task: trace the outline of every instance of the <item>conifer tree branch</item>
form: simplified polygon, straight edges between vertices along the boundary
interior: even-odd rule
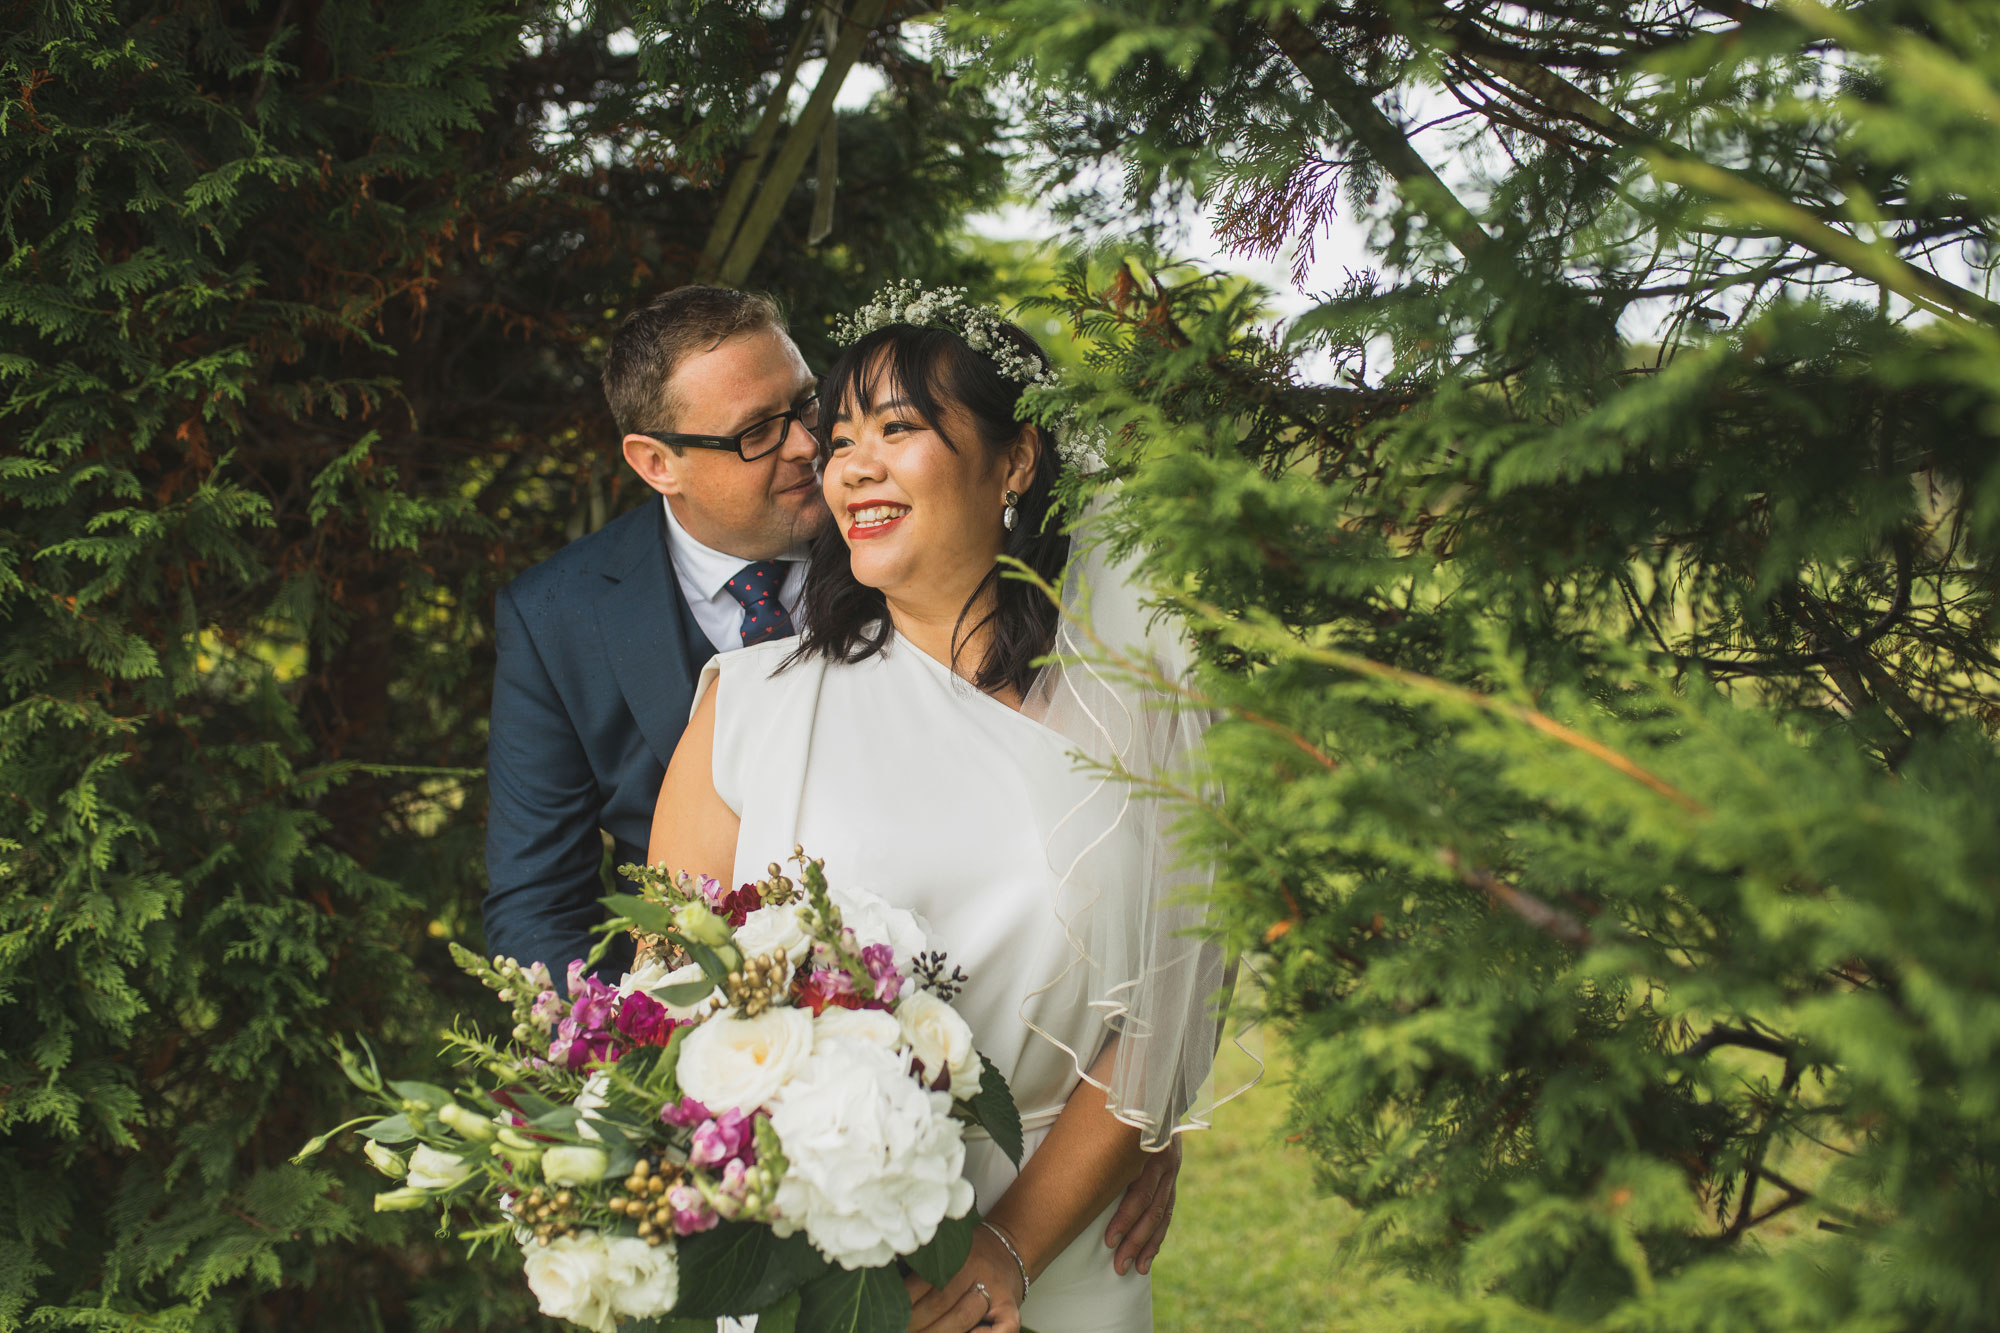
[[[1721,1047],[1730,1046],[1757,1051],[1790,1061],[1795,1049],[1791,1044],[1751,1029],[1718,1022],[1680,1054],[1685,1059],[1698,1059]]]
[[[1493,53],[1493,45],[1476,26],[1447,13],[1432,19],[1433,28],[1460,50],[1465,59],[1532,97],[1550,112],[1588,125],[1614,143],[1642,149],[1655,176],[1736,206],[1761,232],[1782,236],[1937,313],[1991,321],[2000,316],[2000,308],[1983,296],[1911,264],[1890,250],[1869,244],[1841,229],[1828,214],[1777,197],[1744,173],[1700,159],[1683,147],[1656,136],[1546,66]],[[1830,32],[1839,21],[1819,6],[1808,2],[1790,7],[1817,17]],[[1865,51],[1869,45],[1845,27],[1840,29],[1845,44]],[[2000,105],[1987,90],[1978,106]],[[1947,81],[1955,92],[1967,80]]]
[[[734,175],[708,235],[700,263],[702,274],[712,275],[726,256],[783,122],[790,91],[815,27],[811,15],[801,14],[799,31],[789,50],[748,148]]]
[[[1810,210],[1763,187],[1745,175],[1658,146],[1644,154],[1654,176],[1706,196],[1729,208],[1731,215],[1784,238],[1910,301],[1915,306],[1942,317],[1947,328],[1960,319],[1989,323],[2000,321],[2000,305],[1910,263],[1888,248],[1840,230]]]
[[[1468,209],[1341,63],[1294,14],[1287,12],[1265,22],[1266,34],[1368,154],[1395,180],[1408,201],[1433,223],[1459,252],[1468,257],[1478,254],[1491,240]]]
[[[1591,757],[1664,797],[1693,815],[1708,816],[1707,806],[1606,745],[1580,733],[1533,708],[1472,690],[1454,683],[1347,652],[1304,644],[1275,628],[1256,625],[1227,615],[1219,608],[1198,600],[1185,603],[1216,628],[1237,638],[1248,639],[1272,651],[1397,684],[1422,693],[1446,698],[1513,719]]]
[[[1439,857],[1463,883],[1484,893],[1489,899],[1513,912],[1536,929],[1557,939],[1580,948],[1588,948],[1592,941],[1592,934],[1588,927],[1571,915],[1477,867],[1464,864],[1458,852],[1451,847],[1440,849]]]
[[[717,273],[719,281],[728,286],[741,285],[759,255],[809,157],[819,147],[823,129],[833,115],[835,99],[864,44],[887,9],[887,0],[859,0],[844,21],[840,38],[829,53],[820,79],[789,134]]]

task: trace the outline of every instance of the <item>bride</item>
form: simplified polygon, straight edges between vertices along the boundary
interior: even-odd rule
[[[1053,432],[1021,421],[1023,386],[1052,377],[1045,353],[1019,328],[947,294],[863,311],[859,336],[827,375],[819,467],[834,522],[814,552],[802,603],[804,634],[722,655],[704,673],[692,718],[661,788],[648,860],[744,884],[802,843],[837,882],[865,887],[918,914],[965,979],[954,1004],[1010,1085],[1022,1113],[1027,1151],[1019,1173],[990,1140],[968,1136],[966,1167],[983,1219],[965,1267],[941,1290],[911,1276],[912,1330],[1110,1331],[1152,1328],[1149,1275],[1118,1270],[1096,1234],[1144,1159],[1192,1126],[1220,1026],[1210,1004],[1224,977],[1215,951],[1188,938],[1197,912],[1171,901],[1171,855],[1127,785],[1077,765],[1076,754],[1123,763],[1137,742],[1173,741],[1188,724],[1130,707],[1130,697],[1083,667],[1035,666],[1062,643],[1056,607],[1032,584],[999,576],[1003,554],[1054,580],[1071,552],[1051,510],[1064,463]]]

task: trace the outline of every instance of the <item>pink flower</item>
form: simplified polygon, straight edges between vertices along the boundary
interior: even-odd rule
[[[871,944],[861,950],[861,956],[875,985],[875,999],[882,1008],[894,1003],[905,980],[895,964],[893,947],[887,944]]]
[[[710,1229],[717,1225],[720,1218],[696,1188],[685,1184],[676,1184],[668,1189],[666,1199],[672,1211],[672,1224],[676,1235],[685,1236]]]
[[[624,998],[619,1005],[615,1023],[616,1028],[632,1047],[665,1046],[676,1025],[665,1007],[644,993],[635,991]]]
[[[561,1021],[549,1051],[548,1059],[557,1065],[580,1071],[590,1064],[615,1059],[611,1034],[603,1032],[593,1032],[583,1029],[572,1016]]]
[[[696,1099],[683,1096],[679,1102],[665,1106],[660,1113],[660,1119],[665,1123],[676,1127],[685,1128],[713,1119],[708,1108]]]
[[[571,988],[571,1017],[581,1027],[594,1033],[611,1030],[619,996],[616,990],[595,976],[583,977],[580,985],[573,982]]]
[[[845,970],[835,968],[815,970],[807,976],[799,989],[799,1002],[802,1007],[809,1007],[815,1016],[834,1006],[852,1009],[862,1008],[865,1001],[856,993],[853,981]]]
[[[687,1163],[692,1167],[709,1167],[725,1163],[738,1168],[755,1162],[753,1121],[736,1108],[730,1108],[719,1117],[704,1122],[694,1130]]]
[[[539,993],[531,1006],[530,1022],[544,1032],[552,1031],[561,1019],[566,1008],[565,1002],[560,994],[551,988]]]
[[[738,1160],[731,1160],[726,1164],[721,1178],[716,1185],[716,1211],[726,1218],[732,1219],[741,1211],[742,1203],[749,1190],[746,1164]]]
[[[721,882],[713,876],[703,874],[698,876],[696,884],[698,896],[713,910],[720,912],[720,906],[725,896]]]

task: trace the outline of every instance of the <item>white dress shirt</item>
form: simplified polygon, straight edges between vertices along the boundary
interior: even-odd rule
[[[719,653],[743,647],[741,627],[743,607],[724,585],[752,561],[720,552],[694,539],[681,525],[664,496],[670,559],[678,584],[704,634]],[[807,569],[804,552],[777,557],[788,565],[779,590],[780,602],[797,627],[798,608]]]

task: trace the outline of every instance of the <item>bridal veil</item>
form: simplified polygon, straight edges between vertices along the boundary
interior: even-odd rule
[[[1165,1148],[1177,1132],[1207,1126],[1213,1107],[1247,1089],[1246,1082],[1218,1096],[1213,1064],[1226,1029],[1233,970],[1205,929],[1213,877],[1212,863],[1185,848],[1177,827],[1188,783],[1199,782],[1200,746],[1211,716],[1184,692],[1192,655],[1173,625],[1147,609],[1130,565],[1114,558],[1098,520],[1102,504],[1088,507],[1072,530],[1073,553],[1061,590],[1063,612],[1053,653],[1031,686],[1022,711],[1067,739],[1092,778],[1086,795],[1060,817],[1047,842],[1057,878],[1056,910],[1073,952],[1068,974],[1027,998],[1022,1007],[1030,1029],[1068,1052],[1081,1076],[1103,1089],[1116,1118],[1139,1129],[1147,1151]],[[1075,1051],[1032,1021],[1032,1000],[1057,985],[1075,986],[1079,968],[1085,993],[1119,1043],[1107,1078],[1092,1077],[1097,1051]]]

